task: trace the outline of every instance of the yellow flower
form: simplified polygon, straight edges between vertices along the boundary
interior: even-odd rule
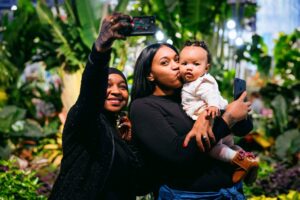
[[[5,101],[6,101],[8,97],[7,96],[6,92],[0,89],[0,102]]]

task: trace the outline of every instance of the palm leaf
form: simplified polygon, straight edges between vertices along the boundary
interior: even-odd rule
[[[275,121],[277,126],[280,131],[282,134],[287,127],[288,123],[288,118],[287,109],[288,111],[287,103],[285,99],[282,95],[277,95],[274,99],[273,101],[272,99],[271,105],[273,109],[275,116]]]
[[[227,4],[225,0],[216,1],[212,0],[197,0],[193,1],[183,0],[184,1],[180,1],[180,17],[182,24],[183,24],[189,29],[193,32],[199,32],[204,34],[208,34],[212,32],[212,27],[216,19],[216,16],[221,13],[221,9],[223,4]]]
[[[48,7],[39,1],[36,7],[37,12],[42,24],[47,24],[52,27],[53,33],[54,31],[55,38],[59,41],[64,44],[68,44],[68,42],[64,36],[59,25],[58,24],[55,20],[54,17]]]
[[[91,46],[97,37],[98,33],[99,26],[99,22],[101,17],[100,12],[102,4],[100,1],[92,0],[86,0],[84,1],[80,0],[76,0],[76,14],[77,14],[80,25],[81,26],[80,35],[84,43],[87,47],[91,47]]]
[[[64,63],[61,65],[68,65],[77,66],[76,69],[80,67],[82,63],[77,57],[74,50],[70,45],[69,40],[74,38],[68,38],[64,35],[64,31],[70,32],[69,31],[69,30],[63,27],[63,24],[57,22],[53,15],[48,7],[39,1],[36,8],[38,15],[40,19],[41,23],[49,25],[51,27],[51,31],[54,38],[54,41],[62,45],[56,50],[58,54],[58,57],[63,57],[68,64]],[[70,33],[65,33],[68,34]]]

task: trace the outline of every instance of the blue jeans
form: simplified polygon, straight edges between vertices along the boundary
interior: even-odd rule
[[[161,186],[159,192],[158,200],[193,200],[197,199],[204,200],[244,200],[246,199],[243,193],[242,192],[242,183],[240,182],[229,188],[223,188],[216,192],[194,192],[175,190],[170,188],[166,185]]]

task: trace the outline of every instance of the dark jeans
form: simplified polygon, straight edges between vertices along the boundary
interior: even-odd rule
[[[242,184],[241,182],[240,182],[229,188],[223,188],[216,192],[194,192],[175,190],[170,188],[166,185],[161,186],[159,192],[158,200],[193,200],[197,199],[204,200],[244,200],[246,199],[243,193]]]

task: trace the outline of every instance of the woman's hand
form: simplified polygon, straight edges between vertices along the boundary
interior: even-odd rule
[[[194,125],[192,129],[187,135],[184,141],[183,146],[183,147],[187,147],[189,142],[191,139],[191,138],[195,137],[196,139],[197,144],[201,151],[203,152],[210,149],[211,147],[211,143],[213,143],[215,142],[215,138],[213,133],[212,130],[212,122],[209,118],[207,111],[203,111],[198,117],[194,124]]]
[[[248,112],[252,111],[251,110],[251,103],[248,101],[244,101],[247,95],[246,91],[245,93],[244,91],[241,96],[236,100],[229,104],[228,105],[225,112],[222,117],[225,122],[227,123],[230,128],[237,122],[247,118]]]
[[[122,116],[119,120],[119,125],[117,127],[119,131],[120,135],[121,138],[126,141],[130,141],[132,137],[131,127],[132,127],[131,123],[128,117],[126,116]]]
[[[98,52],[103,52],[111,48],[112,45],[114,40],[118,39],[122,39],[123,40],[127,38],[123,35],[118,32],[123,29],[131,28],[133,26],[129,23],[132,19],[129,15],[125,15],[121,13],[115,13],[111,15],[106,17],[105,17],[102,23],[100,32],[98,37],[95,43],[95,46]]]

